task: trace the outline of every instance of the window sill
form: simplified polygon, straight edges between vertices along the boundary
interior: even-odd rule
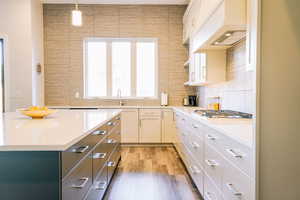
[[[123,100],[159,100],[159,98],[157,97],[124,97],[120,98],[108,97],[83,97],[84,100],[110,100],[114,101]]]

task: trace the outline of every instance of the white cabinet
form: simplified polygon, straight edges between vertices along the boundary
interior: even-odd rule
[[[140,138],[139,142],[142,143],[161,143],[161,110],[159,109],[140,109],[139,114],[139,132]]]
[[[191,52],[189,68],[189,80],[186,85],[191,86],[199,86],[218,83],[225,81],[226,75],[226,50],[204,50],[200,52],[194,52],[196,53]]]
[[[162,143],[173,143],[175,142],[176,132],[175,118],[172,110],[162,110]]]
[[[122,133],[121,134],[121,142],[124,143],[138,143],[139,141],[139,126],[138,109],[125,109],[127,110],[123,110],[121,116],[122,120],[121,121],[121,129]]]

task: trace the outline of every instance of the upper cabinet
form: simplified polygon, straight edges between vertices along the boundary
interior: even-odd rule
[[[192,50],[193,52],[197,51],[201,49],[225,49],[232,46],[238,42],[242,39],[246,37],[247,21],[247,14],[246,10],[247,6],[246,0],[223,0],[211,14],[207,19],[203,25],[193,34],[192,39],[193,37]]]
[[[208,0],[210,1],[204,0],[191,0],[191,1],[187,9],[183,18],[183,43],[185,44],[189,43],[189,40],[193,35],[206,21],[209,17],[210,15],[218,6],[223,0]]]

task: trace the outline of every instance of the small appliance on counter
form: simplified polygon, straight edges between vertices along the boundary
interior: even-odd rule
[[[184,98],[183,101],[183,105],[186,106],[197,106],[198,105],[197,102],[197,96],[195,95],[189,95],[189,96]]]
[[[162,92],[161,95],[161,106],[167,106],[168,104],[168,94],[164,92]]]

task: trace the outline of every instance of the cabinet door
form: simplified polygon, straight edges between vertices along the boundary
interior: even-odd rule
[[[138,143],[139,141],[138,119],[138,110],[136,109],[130,109],[122,111],[121,117],[122,115],[121,126],[121,142],[124,143]]]
[[[151,118],[151,117],[147,118],[141,118],[140,121],[140,143],[161,143],[161,119],[156,117]]]
[[[165,110],[161,112],[163,113],[162,125],[162,142],[165,143],[174,143],[175,141],[176,127],[174,118],[173,111],[169,110],[170,111]]]

